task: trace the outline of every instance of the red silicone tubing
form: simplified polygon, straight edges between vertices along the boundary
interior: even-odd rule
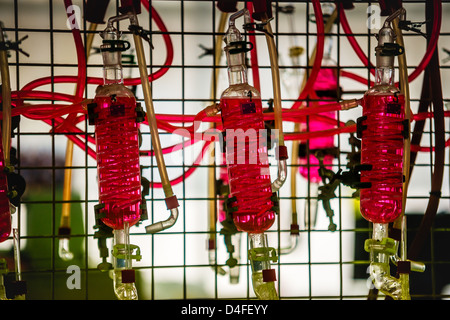
[[[312,70],[308,79],[298,98],[294,103],[291,108],[298,109],[302,105],[301,101],[306,99],[309,95],[313,98],[317,98],[317,97],[313,89],[313,86],[316,80],[321,67],[323,57],[325,36],[324,33],[324,22],[320,2],[321,1],[315,0],[312,1],[316,20],[317,34],[316,56],[314,61]]]
[[[411,82],[418,77],[428,64],[432,56],[437,45],[441,27],[442,13],[442,0],[433,0],[434,8],[434,13],[433,26],[431,35],[430,40],[427,47],[426,53],[417,67],[408,77],[408,81]],[[370,71],[374,76],[375,73],[375,69],[373,65],[369,63],[368,59],[356,40],[351,29],[345,14],[342,4],[338,4],[339,6],[339,19],[342,27],[353,49],[361,61],[363,62],[364,66],[369,67]]]
[[[155,80],[163,76],[169,69],[173,61],[174,54],[172,41],[167,29],[163,21],[156,10],[152,7],[151,9],[152,17],[162,34],[166,47],[167,54],[166,55],[166,59],[163,66],[154,73],[149,75],[149,81]],[[24,86],[22,90],[31,90],[37,87],[53,83],[66,83],[77,82],[80,77],[74,76],[56,76],[52,77],[44,77],[33,81]],[[103,85],[103,78],[97,77],[86,77],[86,83],[88,84]],[[141,83],[140,78],[124,78],[124,85],[128,86],[133,85],[137,85]],[[149,1],[141,0],[145,7],[149,10]],[[80,50],[78,46],[76,50]],[[83,84],[85,78],[83,76]],[[83,45],[77,44],[81,47]],[[83,54],[84,56],[84,49]]]
[[[175,185],[185,180],[186,179],[194,173],[195,169],[200,165],[203,158],[205,154],[208,149],[208,147],[211,143],[211,141],[206,141],[200,153],[195,160],[193,165],[188,168],[182,175],[172,180],[170,180],[171,185]],[[155,188],[162,188],[163,186],[161,182],[150,182],[151,186]]]
[[[292,140],[305,141],[314,138],[329,136],[336,135],[343,133],[352,133],[356,132],[356,124],[351,124],[353,125],[344,126],[340,126],[336,128],[319,131],[312,132],[290,133],[286,133],[286,137],[285,140],[290,141],[288,140]]]
[[[365,78],[356,74],[346,71],[342,70],[341,69],[340,74],[343,78],[344,77],[354,80],[361,83],[361,84],[368,85],[371,87],[374,86],[374,81],[369,81]]]

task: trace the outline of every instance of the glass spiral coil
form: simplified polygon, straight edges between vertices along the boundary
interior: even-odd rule
[[[95,133],[97,153],[98,187],[100,204],[104,205],[101,211],[105,214],[102,220],[106,225],[114,229],[122,229],[125,220],[131,228],[140,218],[141,189],[139,156],[139,143],[138,124],[136,120],[136,101],[130,90],[121,85],[109,85],[102,88],[108,92],[99,91],[94,100],[97,105],[96,112],[98,116],[95,122]]]
[[[400,216],[402,211],[403,169],[404,119],[404,96],[400,94],[369,92],[364,96],[363,113],[365,129],[361,141],[361,165],[371,165],[371,170],[362,170],[361,175],[361,183],[370,183],[371,187],[360,189],[360,210],[363,217],[372,223],[387,223],[392,222]]]
[[[230,197],[236,197],[236,201],[233,205],[239,209],[232,215],[236,226],[239,230],[252,233],[260,233],[270,228],[276,216],[272,209],[273,204],[271,200],[272,193],[266,143],[262,141],[264,128],[261,98],[231,97],[226,96],[221,99],[222,118],[225,132],[226,153],[230,192]]]

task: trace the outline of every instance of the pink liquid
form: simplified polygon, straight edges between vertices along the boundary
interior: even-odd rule
[[[266,143],[260,143],[259,131],[264,129],[261,100],[245,98],[221,98],[223,126],[226,131],[225,141],[230,192],[230,197],[236,196],[237,200],[234,204],[239,210],[233,214],[233,219],[238,230],[251,233],[261,233],[270,228],[275,221],[275,214],[272,210],[273,203],[270,198],[272,194]],[[240,138],[235,138],[232,143],[233,134],[239,137],[237,129],[242,129]],[[241,138],[245,134],[249,137],[245,139]]]
[[[95,132],[97,156],[97,166],[100,203],[106,205],[102,211],[107,215],[101,220],[112,229],[123,229],[123,222],[127,221],[130,227],[140,220],[141,185],[140,178],[139,153],[138,126],[136,120],[136,102],[134,98],[128,97],[116,97],[114,102],[108,95],[94,98],[97,105],[96,110],[98,117],[95,122]]]
[[[320,183],[322,180],[319,174],[319,161],[312,151],[309,154],[309,159],[305,156],[300,156],[298,161],[301,166],[299,168],[299,173],[305,178],[314,183]],[[313,87],[315,91],[337,91],[337,78],[333,69],[324,68],[319,71],[316,82],[315,82]],[[315,138],[309,140],[309,149],[312,150],[332,148],[334,147],[334,136],[329,137]],[[334,126],[330,124],[315,120],[309,120],[309,123],[301,124],[300,131],[305,132],[309,130],[311,132],[320,131],[334,128]],[[330,155],[325,155],[323,161],[325,166],[329,169],[332,164],[334,157]],[[332,118],[336,118],[336,112],[319,113],[319,114]],[[328,97],[320,97],[320,100],[336,100],[336,98]],[[327,101],[319,101],[318,103],[321,105],[331,103]]]
[[[361,164],[372,164],[372,171],[361,171],[361,182],[370,182],[372,187],[360,189],[360,210],[363,217],[367,220],[374,223],[387,223],[392,222],[401,215],[402,207],[403,167],[403,150],[404,138],[402,133],[404,116],[404,96],[399,93],[398,98],[391,94],[377,95],[365,94],[363,108],[363,116],[367,116],[367,120],[363,121],[363,125],[367,125],[367,129],[362,131]]]
[[[7,195],[8,191],[7,178],[5,171],[4,172],[5,166],[1,135],[0,136],[0,242],[7,240],[11,232],[11,223],[10,204],[9,199]]]

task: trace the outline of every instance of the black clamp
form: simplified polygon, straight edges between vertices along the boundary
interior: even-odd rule
[[[146,116],[146,114],[141,105],[142,104],[138,102],[137,101],[135,110],[136,112],[136,119],[137,123],[143,122],[145,120]]]
[[[432,196],[437,198],[441,198],[442,192],[440,191],[431,191],[429,192],[430,196]]]
[[[408,20],[400,20],[398,24],[399,28],[406,31],[412,31],[417,33],[425,37],[427,36],[419,29],[422,25],[426,24],[429,20],[422,22],[412,22]]]
[[[8,170],[7,173],[7,177],[8,189],[7,196],[11,204],[12,204],[16,207],[20,206],[21,197],[24,193],[25,192],[26,182],[24,178],[16,172]]]
[[[224,129],[221,133],[221,135],[222,139],[218,139],[221,141],[219,141],[220,149],[222,153],[226,153],[226,130]]]
[[[342,172],[338,172],[337,176],[340,181],[345,185],[351,187],[349,188],[357,189],[370,188],[372,183],[368,182],[361,182],[360,175],[361,177],[361,171],[368,171],[372,170],[372,165],[368,164],[358,164],[360,165],[355,165],[348,170],[350,171]]]
[[[402,132],[404,139],[409,139],[410,137],[410,130],[409,121],[408,119],[404,119],[402,122],[403,128]]]
[[[280,212],[280,203],[279,198],[276,192],[273,192],[271,198],[270,198],[273,204],[273,205],[271,209],[272,210],[277,214],[281,213]]]
[[[237,207],[232,207],[232,203],[236,201],[236,197],[231,197],[224,201],[223,206],[226,213],[226,217],[221,223],[223,227],[220,231],[220,234],[224,236],[224,242],[226,246],[229,257],[225,263],[231,268],[237,265],[237,260],[233,256],[234,251],[235,253],[234,246],[232,243],[232,236],[238,233],[239,231],[235,225],[233,219],[232,213],[237,211]]]
[[[105,224],[101,220],[105,215],[101,210],[104,208],[105,204],[98,204],[94,206],[95,216],[95,222],[94,229],[99,229],[94,234],[94,238],[98,239],[98,246],[100,258],[102,258],[102,261],[97,267],[100,271],[104,272],[112,269],[112,264],[107,262],[106,259],[109,255],[109,249],[108,251],[106,240],[113,237],[113,229]]]
[[[144,177],[142,173],[143,168],[142,166],[140,167],[141,173],[141,184],[142,188],[141,193],[140,216],[140,219],[136,225],[148,219],[148,214],[147,203],[145,197],[149,195],[150,191],[150,181],[146,178]]]
[[[385,42],[382,46],[377,47],[380,54],[380,56],[396,56],[400,55],[404,53],[404,47],[396,43]]]
[[[148,42],[152,50],[154,47],[151,41],[149,36],[151,33],[150,31],[144,30],[141,26],[135,25],[131,25],[130,24],[129,29],[132,33],[141,37]]]
[[[330,200],[336,197],[335,192],[336,188],[339,186],[340,182],[337,175],[331,170],[327,168],[324,163],[324,154],[320,151],[318,151],[314,154],[319,161],[319,175],[323,181],[323,185],[318,188],[319,189],[318,200],[322,201],[322,205],[324,209],[329,220],[328,231],[335,231],[337,227],[333,220],[334,212],[331,207]]]
[[[268,149],[272,149],[274,145],[275,141],[272,138],[272,130],[276,129],[275,128],[275,120],[267,120],[263,122],[267,133],[267,143]],[[273,101],[273,99],[269,99],[268,104],[268,108],[263,111],[263,113],[269,113],[274,112]]]
[[[351,150],[347,155],[348,164],[347,162],[347,168],[351,168],[355,165],[360,163],[361,157],[361,140],[355,137],[354,133],[350,133],[349,142],[349,143],[351,147]]]
[[[217,179],[215,184],[216,196],[221,197],[228,197],[229,191],[229,187],[227,184],[226,185],[222,179]]]
[[[92,103],[87,104],[88,117],[88,121],[89,125],[95,125],[95,121],[98,117],[98,115],[95,111],[96,106],[97,108],[97,103],[94,102]]]
[[[229,45],[230,49],[228,50],[230,54],[246,53],[247,52],[251,51],[253,48],[253,43],[245,41],[237,41],[233,42],[230,42]]]
[[[18,296],[21,296],[27,294],[27,282],[23,280],[14,280],[9,283],[7,287],[8,295],[12,296],[13,298],[11,299],[13,299]]]
[[[363,121],[367,120],[367,116],[362,116],[358,118],[357,119],[356,127],[357,131],[357,138],[361,139],[362,137],[362,132],[367,129],[367,125],[363,125]]]
[[[273,34],[269,33],[266,29],[265,26],[274,18],[271,18],[267,20],[267,21],[259,23],[248,23],[243,25],[243,29],[247,31],[258,31],[262,32],[271,37],[273,37]]]
[[[109,52],[116,52],[120,51],[120,52],[128,50],[130,48],[130,44],[128,41],[124,40],[103,40],[103,44],[100,50],[102,51]]]
[[[232,214],[238,210],[238,207],[233,205],[237,200],[236,196],[232,196],[234,197],[228,197],[224,203],[224,209],[227,214],[228,215],[232,216]]]
[[[20,204],[21,198],[25,191],[26,187],[26,182],[24,178],[19,174],[15,172],[14,165],[18,165],[18,161],[16,155],[16,149],[13,147],[11,147],[10,152],[10,166],[3,169],[7,177],[8,191],[7,196],[11,204],[12,204],[17,208]]]

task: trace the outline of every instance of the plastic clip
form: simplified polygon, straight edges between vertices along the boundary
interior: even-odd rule
[[[395,255],[396,253],[396,245],[394,240],[390,238],[384,238],[380,241],[372,239],[367,239],[365,242],[364,248],[366,252],[370,252],[372,249],[374,252],[385,253],[389,255]]]
[[[277,256],[275,248],[269,247],[259,247],[257,248],[249,249],[248,252],[249,259],[253,261],[261,261],[259,262],[266,261],[271,261],[275,263],[278,261],[278,256]]]
[[[112,251],[113,256],[119,259],[125,259],[128,257],[137,261],[140,261],[142,257],[140,253],[140,249],[139,246],[131,244],[125,245],[127,244],[117,244],[113,246],[113,253]],[[129,254],[123,253],[121,252],[128,251],[134,251],[132,250],[136,250],[136,254]]]

